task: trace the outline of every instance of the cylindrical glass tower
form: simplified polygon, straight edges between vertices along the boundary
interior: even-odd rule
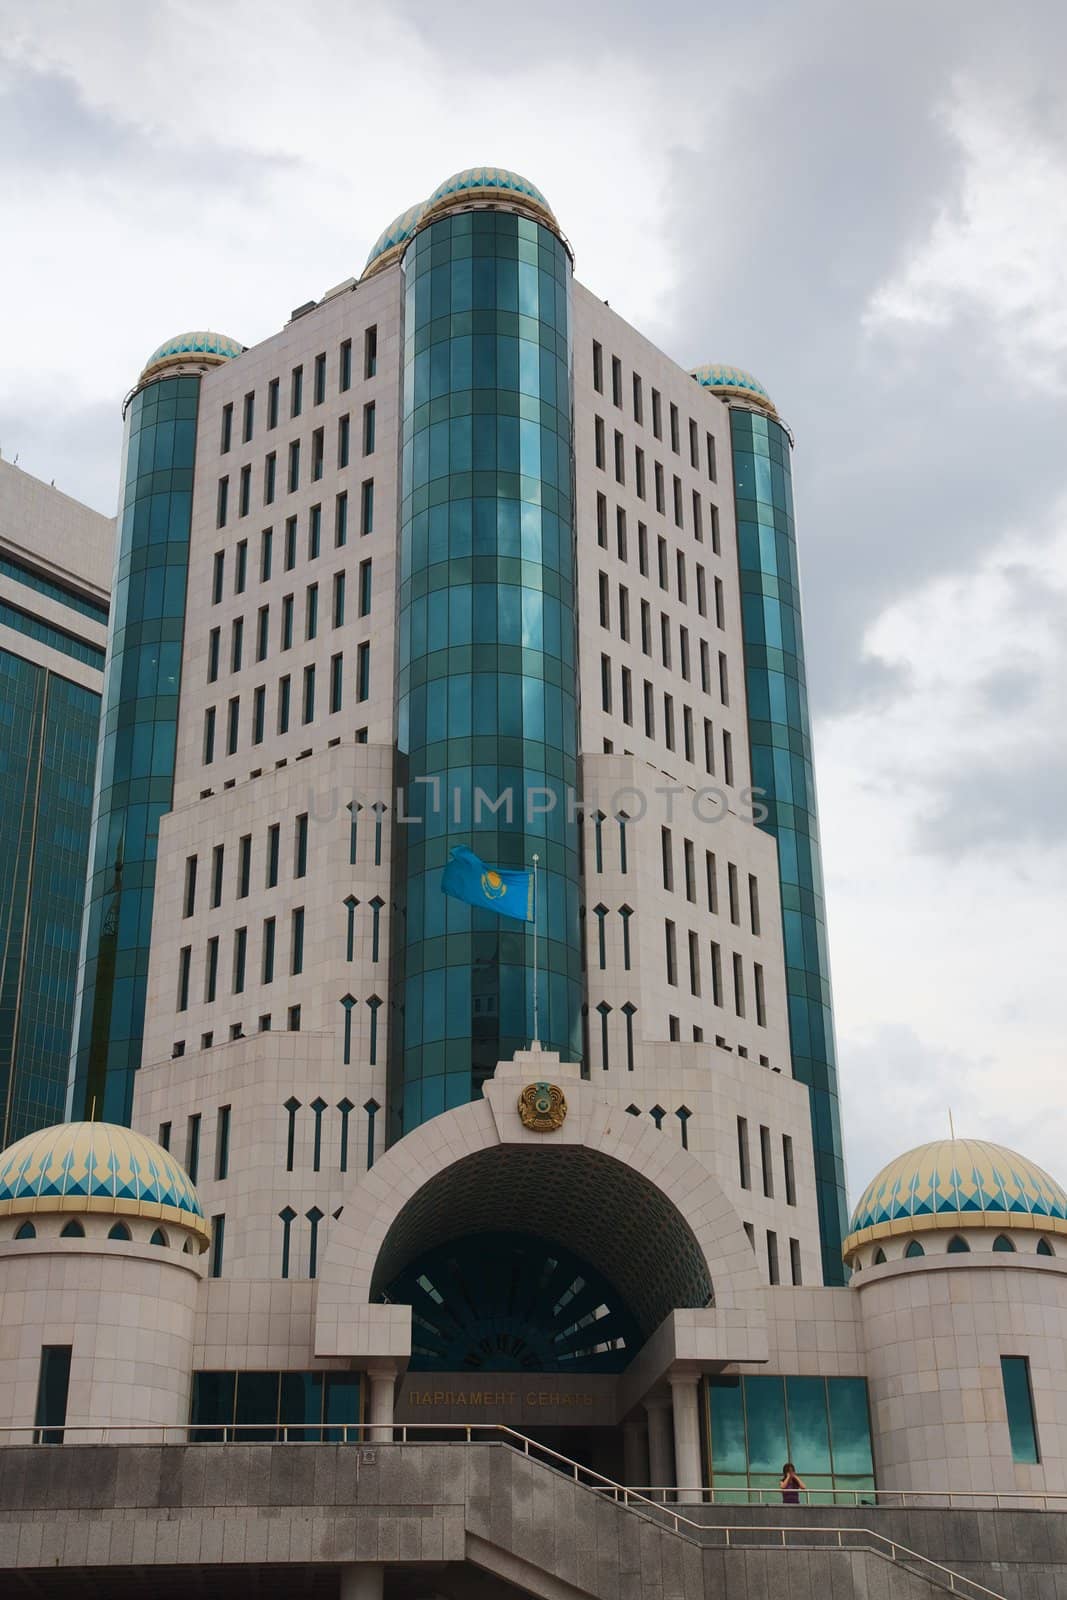
[[[198,404],[202,372],[241,353],[243,346],[214,333],[190,333],[170,341],[153,354],[126,406],[117,541],[75,1013],[67,1118],[130,1123],[135,1073],[140,1067],[159,822],[172,800]]]
[[[541,1043],[572,1061],[580,1056],[579,838],[573,806],[578,742],[569,257],[544,198],[516,175],[478,168],[449,181],[427,202],[421,227],[406,248],[396,723],[397,785],[406,806],[394,832],[394,929],[390,1043],[390,1137],[394,1140],[441,1111],[471,1100],[495,1066],[533,1038],[533,929],[441,895],[441,872],[454,845],[467,845],[492,867],[522,868],[540,854],[538,988]],[[476,208],[491,195],[495,209]]]
[[[761,826],[777,839],[793,1076],[809,1086],[824,1282],[830,1286],[845,1282],[840,1248],[848,1222],[822,869],[805,670],[791,474],[791,439],[759,381],[735,368],[705,367],[693,376],[729,401],[738,539],[743,637],[752,783],[768,813]]]

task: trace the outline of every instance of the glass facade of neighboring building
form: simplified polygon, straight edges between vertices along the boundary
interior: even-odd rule
[[[523,867],[540,854],[539,1002],[541,1042],[573,1062],[581,1056],[578,821],[568,813],[567,789],[576,790],[577,719],[569,256],[550,228],[516,214],[486,210],[447,215],[415,236],[406,253],[396,717],[398,778],[410,823],[398,819],[394,858],[394,970],[390,1038],[391,1140],[445,1109],[471,1100],[500,1059],[528,1045],[532,1035],[533,945],[531,927],[469,907],[440,893],[441,871],[454,845],[469,846],[490,866]]]
[[[873,1502],[874,1476],[867,1380],[861,1377],[783,1376],[745,1376],[705,1378],[708,1477],[718,1503],[778,1502],[783,1464],[791,1461],[807,1488],[801,1499],[808,1504],[849,1504]]]
[[[68,1104],[68,1116],[130,1123],[134,1078],[140,1059],[149,956],[159,819],[171,807],[199,388],[197,376],[170,376],[151,382],[134,394],[127,409],[111,614]]]
[[[67,1084],[101,695],[8,650],[0,648],[0,858],[3,862],[4,893],[0,905],[0,1149],[39,1128],[62,1121]],[[22,575],[14,563],[4,562],[5,570],[19,582]],[[90,613],[100,621],[106,620],[106,605]],[[103,651],[96,650],[95,665],[103,669]]]
[[[785,428],[771,416],[734,406],[731,415],[744,651],[753,786],[762,792],[768,815],[760,825],[777,838],[793,1075],[809,1086],[824,1280],[830,1286],[845,1281],[840,1248],[847,1229],[847,1210],[822,872],[805,671],[791,477],[791,441]]]

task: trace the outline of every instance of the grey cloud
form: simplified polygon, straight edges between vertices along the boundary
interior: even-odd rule
[[[933,787],[931,807],[915,827],[915,843],[920,850],[956,861],[979,851],[985,855],[1017,857],[1030,846],[1050,846],[1067,841],[1067,755],[1062,746],[1062,724],[1038,732],[1021,761],[1014,754],[1010,768],[993,756],[941,776]]]
[[[57,488],[79,499],[108,516],[115,515],[122,428],[119,402],[64,409],[60,404],[28,403],[24,397],[0,395],[0,450],[7,461],[18,457],[20,467],[47,483],[54,479]]]

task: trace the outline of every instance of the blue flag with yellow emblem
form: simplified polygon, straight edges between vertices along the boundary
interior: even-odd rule
[[[522,921],[533,921],[535,916],[534,897],[534,876],[532,870],[519,870],[490,868],[468,848],[457,846],[452,849],[451,858],[444,868],[441,883],[442,892],[470,905]]]

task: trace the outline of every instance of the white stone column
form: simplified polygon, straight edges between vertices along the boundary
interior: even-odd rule
[[[624,1484],[628,1487],[639,1487],[644,1488],[649,1485],[648,1444],[647,1426],[639,1416],[634,1416],[623,1423],[624,1475]]]
[[[392,1440],[392,1428],[394,1417],[396,1373],[394,1369],[371,1369],[367,1373],[369,1385],[369,1399],[367,1419],[370,1426],[367,1436],[368,1440],[382,1442]]]
[[[701,1464],[698,1389],[700,1378],[698,1373],[669,1374],[674,1428],[675,1482],[678,1486],[677,1500],[684,1503],[701,1502]]]
[[[384,1567],[379,1564],[360,1564],[340,1569],[339,1600],[383,1600],[384,1590]]]
[[[648,1444],[650,1485],[665,1491],[675,1483],[670,1414],[672,1402],[669,1395],[649,1395],[645,1400],[644,1405],[648,1419]],[[666,1493],[662,1493],[654,1498],[666,1499]]]

